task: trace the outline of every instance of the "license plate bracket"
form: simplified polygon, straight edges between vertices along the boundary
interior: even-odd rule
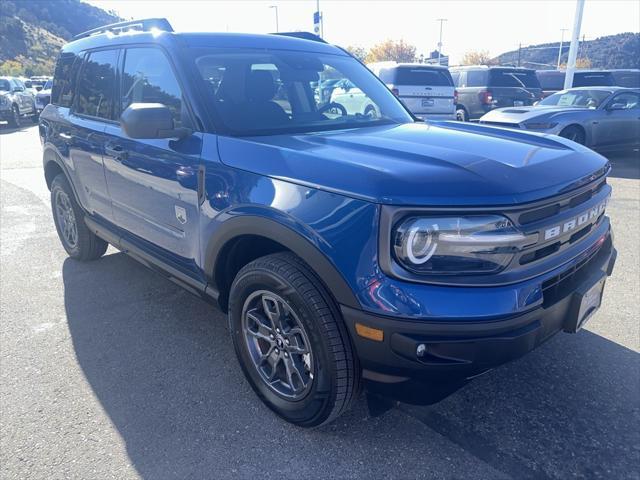
[[[422,103],[421,101],[422,107],[433,107],[435,104],[435,100],[433,99],[422,99]]]
[[[601,271],[591,277],[586,281],[574,292],[569,311],[564,327],[564,332],[575,333],[578,331],[590,320],[601,305],[607,274]]]

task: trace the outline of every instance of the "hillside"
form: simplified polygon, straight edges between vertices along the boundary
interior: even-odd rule
[[[591,68],[611,69],[616,68],[640,68],[640,33],[622,33],[580,42],[578,58],[588,59]],[[549,65],[549,68],[555,68],[558,56],[559,42],[522,47],[520,65],[535,68],[545,68],[544,64]],[[518,58],[518,49],[503,54],[494,59],[498,64],[517,64]],[[569,43],[565,42],[563,48],[563,54],[561,58],[561,63],[567,63]]]
[[[75,35],[92,28],[120,20],[118,16],[77,0],[1,0],[0,17],[0,74],[25,75],[51,74],[60,47]]]

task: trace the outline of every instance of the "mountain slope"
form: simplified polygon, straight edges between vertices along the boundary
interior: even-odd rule
[[[57,54],[61,46],[75,35],[89,29],[121,20],[117,15],[77,0],[19,0],[1,0],[0,17],[0,74],[23,75],[52,74]]]
[[[580,42],[578,57],[588,59],[592,68],[612,69],[617,68],[640,68],[640,33],[632,33],[628,32],[602,37],[592,40]],[[559,49],[559,42],[523,47],[520,52],[520,64],[525,67],[538,68],[545,68],[545,64],[550,68],[555,68]],[[518,49],[500,55],[494,60],[500,64],[518,64]],[[561,58],[561,63],[566,63],[569,49],[569,41],[563,43],[563,54]]]

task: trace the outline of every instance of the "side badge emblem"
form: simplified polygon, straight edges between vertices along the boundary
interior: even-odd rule
[[[185,209],[185,208],[176,205],[175,208],[175,214],[177,219],[181,224],[185,224],[187,221],[187,213]]]

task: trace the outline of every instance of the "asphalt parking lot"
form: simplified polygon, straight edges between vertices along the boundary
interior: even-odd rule
[[[612,156],[614,194],[609,208],[619,254],[616,272],[609,280],[603,307],[586,328],[576,335],[560,334],[526,357],[488,373],[437,405],[422,407],[402,405],[371,419],[363,397],[347,415],[330,425],[310,432],[285,424],[264,407],[246,383],[236,361],[223,314],[114,249],[97,262],[85,264],[68,259],[56,236],[41,166],[41,153],[36,126],[14,130],[0,129],[1,202],[0,243],[1,312],[0,325],[0,475],[3,479],[254,478],[558,478],[640,478],[640,242],[640,155]]]

